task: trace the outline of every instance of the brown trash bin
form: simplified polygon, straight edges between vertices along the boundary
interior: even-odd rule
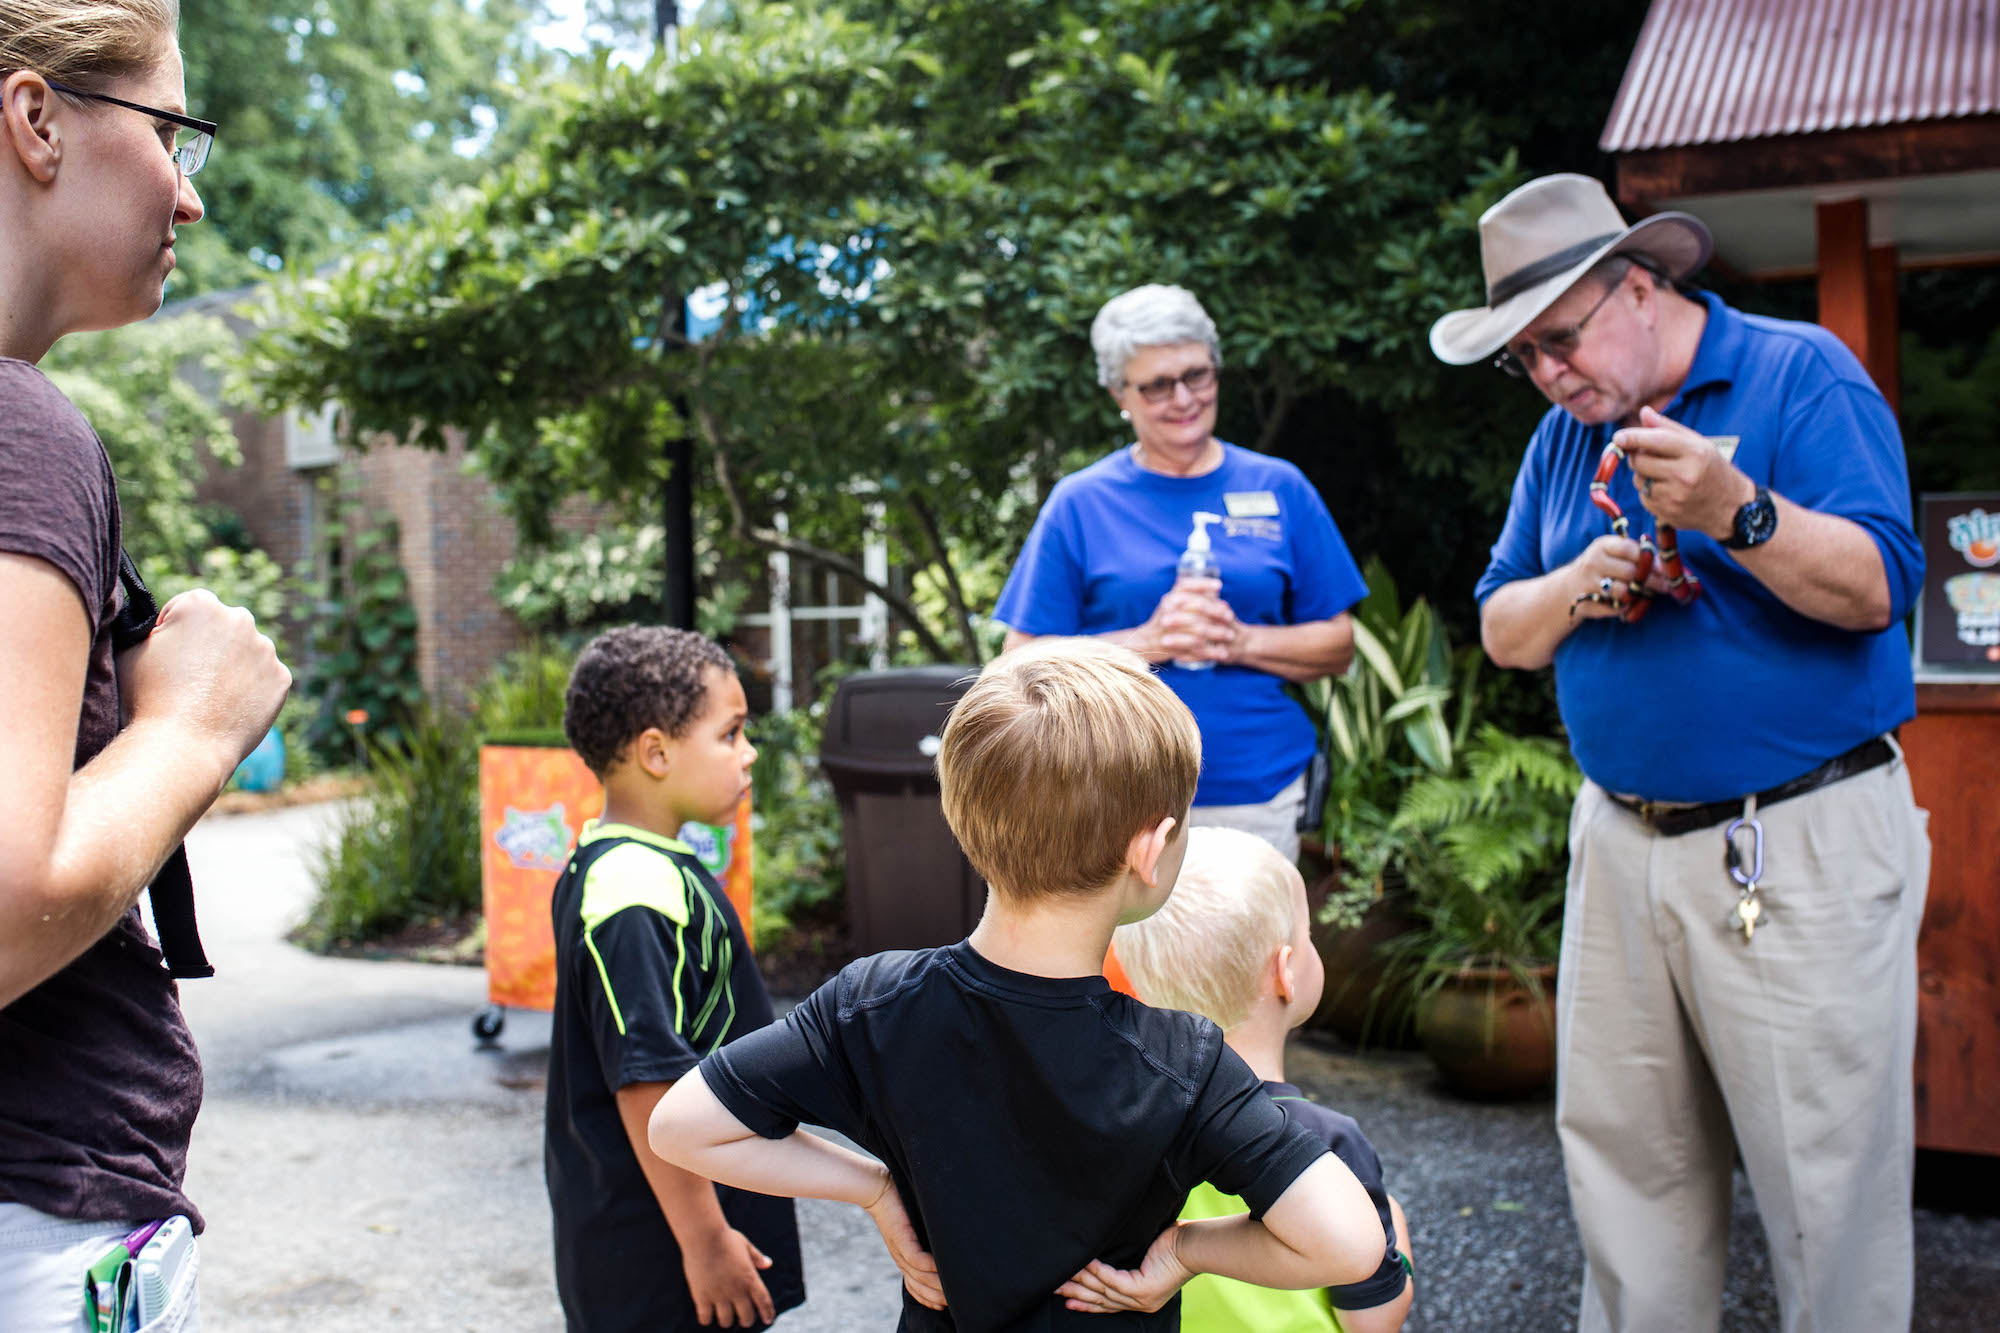
[[[947,945],[967,936],[983,912],[985,885],[959,848],[944,819],[935,765],[938,742],[950,709],[978,673],[975,667],[937,665],[856,673],[842,680],[828,706],[820,755],[822,767],[835,792],[842,818],[849,927],[853,946],[859,954]]]

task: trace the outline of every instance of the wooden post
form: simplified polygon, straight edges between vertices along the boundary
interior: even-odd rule
[[[1816,205],[1816,221],[1819,322],[1838,337],[1865,365],[1869,364],[1869,320],[1868,205],[1865,199],[1857,198]]]
[[[1868,248],[1868,353],[1863,362],[1893,410],[1900,412],[1900,388],[1898,266],[1897,248],[1892,244]]]

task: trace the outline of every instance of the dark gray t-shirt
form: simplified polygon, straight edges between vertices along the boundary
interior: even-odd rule
[[[17,1202],[57,1216],[81,1220],[153,1219],[183,1212],[200,1228],[203,1220],[182,1193],[187,1146],[202,1094],[200,1063],[162,957],[135,907],[75,962],[0,1011],[0,1201]],[[111,741],[119,728],[118,690],[112,655],[111,628],[121,601],[118,576],[120,530],[115,483],[102,445],[78,410],[31,364],[0,357],[0,551],[35,557],[55,567],[75,586],[91,629],[91,648],[78,722],[74,767],[81,768]]]

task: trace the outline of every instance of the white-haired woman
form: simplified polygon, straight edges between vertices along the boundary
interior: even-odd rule
[[[199,220],[203,208],[186,176],[200,167],[213,128],[186,113],[176,0],[6,0],[0,11],[0,606],[0,771],[7,775],[8,810],[0,825],[0,1201],[0,1330],[28,1333],[84,1328],[85,1272],[137,1226],[179,1214],[201,1221],[182,1191],[186,1152],[201,1093],[200,1065],[179,1008],[175,983],[134,902],[273,720],[290,679],[248,614],[196,592],[169,601],[148,637],[116,655],[120,610],[141,600],[121,582],[119,517],[110,462],[84,418],[35,367],[60,336],[142,320],[160,307],[177,228]]]
[[[1221,356],[1215,325],[1192,294],[1179,287],[1148,284],[1107,301],[1091,325],[1098,377],[1134,434],[1132,442],[1056,484],[999,598],[994,617],[1009,627],[1008,648],[1042,635],[1098,635],[1139,651],[1192,710],[1203,734],[1204,762],[1191,823],[1230,826],[1260,835],[1295,859],[1306,771],[1316,745],[1315,726],[1282,687],[1345,671],[1354,647],[1348,610],[1366,594],[1365,583],[1319,495],[1294,465],[1218,440],[1215,435]],[[1220,516],[1210,535],[1220,579],[1177,579],[1177,564],[1201,512]]]

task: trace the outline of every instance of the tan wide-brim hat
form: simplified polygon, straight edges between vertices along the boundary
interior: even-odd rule
[[[1595,264],[1614,253],[1637,253],[1650,257],[1673,280],[1685,279],[1705,265],[1714,247],[1712,236],[1701,220],[1681,212],[1661,212],[1629,227],[1599,180],[1576,173],[1541,177],[1516,189],[1483,214],[1478,225],[1488,305],[1447,313],[1434,323],[1429,334],[1432,350],[1444,362],[1463,366],[1492,356],[1550,307]]]

